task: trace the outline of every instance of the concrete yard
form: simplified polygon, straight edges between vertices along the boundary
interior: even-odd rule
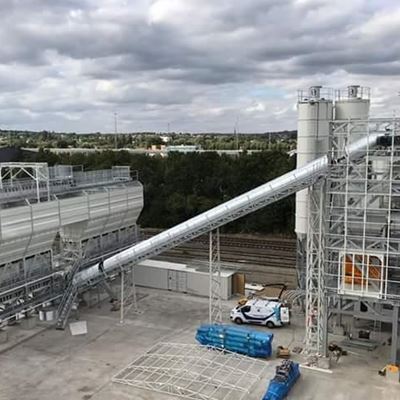
[[[0,354],[0,400],[106,400],[121,399],[148,400],[161,399],[169,400],[177,398],[110,382],[111,378],[120,370],[159,341],[178,343],[196,343],[194,338],[196,327],[202,322],[206,322],[208,311],[208,299],[171,292],[140,288],[138,294],[140,314],[129,312],[123,325],[119,324],[119,312],[110,312],[110,305],[106,300],[99,306],[81,309],[80,319],[87,321],[88,335],[71,336],[69,329],[61,331],[50,328],[40,330],[34,329],[35,334],[18,344],[13,343],[13,338],[21,334],[20,327],[14,326],[9,331],[9,341],[12,345],[9,350],[4,349]],[[378,375],[377,371],[386,363],[386,346],[371,352],[357,350],[340,360],[332,369],[332,373],[320,372],[302,369],[302,376],[290,394],[289,399],[359,400],[374,399],[396,400],[400,398],[400,385]],[[290,346],[302,344],[303,335],[302,316],[294,316],[290,326],[274,330],[274,348],[278,345]],[[271,360],[267,360],[269,376],[260,382],[246,399],[251,400],[261,399],[276,364],[280,362],[273,356]],[[228,318],[230,308],[236,303],[232,300],[224,303],[225,314]],[[259,326],[260,331],[267,329]]]

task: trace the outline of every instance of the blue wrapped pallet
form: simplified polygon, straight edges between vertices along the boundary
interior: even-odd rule
[[[284,360],[281,365],[276,367],[276,374],[274,378],[270,381],[267,391],[264,396],[262,400],[281,400],[285,398],[299,377],[300,375],[299,365],[291,360]]]
[[[236,327],[228,325],[202,325],[197,329],[196,339],[200,344],[228,350],[253,357],[270,357],[272,352],[271,343],[272,345],[273,334],[265,332],[261,332],[249,329]]]

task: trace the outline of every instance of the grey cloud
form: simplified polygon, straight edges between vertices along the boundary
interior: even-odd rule
[[[109,117],[118,108],[122,118],[121,125],[125,130],[145,129],[165,129],[166,121],[173,121],[184,130],[229,130],[238,113],[243,115],[249,131],[292,128],[296,121],[289,98],[295,100],[295,89],[314,81],[331,83],[336,79],[362,80],[380,91],[380,106],[390,99],[393,85],[388,85],[388,79],[399,76],[400,46],[398,42],[399,29],[395,25],[385,26],[387,15],[400,15],[400,9],[397,1],[387,0],[373,4],[366,0],[328,2],[321,0],[298,1],[294,0],[213,1],[121,0],[14,0],[0,3],[0,90],[0,114],[3,124],[16,126],[20,124],[74,130],[109,130],[112,124]],[[257,94],[257,100],[269,105],[247,114],[242,111],[255,102],[253,90],[257,86],[264,95]],[[273,103],[269,103],[272,88],[279,88],[281,95],[276,94]],[[371,20],[380,35],[367,34]],[[274,112],[274,104],[283,112]]]
[[[391,76],[400,76],[400,60],[396,60],[395,62],[385,63],[385,62],[373,64],[355,64],[348,67],[349,72],[360,74],[370,75]],[[396,84],[395,82],[392,83]]]

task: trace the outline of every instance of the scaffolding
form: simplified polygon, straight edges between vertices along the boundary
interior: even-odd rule
[[[47,163],[28,163],[11,162],[7,163],[0,163],[0,199],[2,203],[14,199],[25,199],[29,198],[40,202],[42,198],[49,199],[50,197],[50,187],[49,168]]]
[[[325,284],[324,280],[325,226],[324,220],[325,216],[325,191],[326,183],[323,181],[309,189],[309,198],[307,248],[306,289],[306,333],[305,340],[307,353],[316,354],[326,357],[327,345],[326,341],[327,317],[327,310]]]
[[[335,315],[347,315],[382,322],[390,322],[396,328],[399,319],[394,320],[400,299],[400,213],[400,121],[391,119],[372,119],[365,121],[359,120],[335,121],[331,123],[331,141],[330,166],[325,182],[314,185],[310,190],[309,217],[309,228],[307,244],[306,335],[306,348],[309,353],[325,356],[327,352],[329,317]],[[368,145],[364,152],[357,157],[350,157],[347,149],[356,141],[362,137],[370,144],[369,137],[383,135],[377,146]],[[393,347],[397,346],[395,339]]]
[[[398,256],[400,249],[400,131],[399,120],[373,120],[369,121],[352,121],[333,124],[333,146],[337,155],[342,155],[344,161],[339,165],[333,167],[327,186],[327,194],[330,199],[330,212],[324,221],[329,227],[326,237],[327,243],[327,259],[326,284],[329,291],[342,295],[364,297],[380,300],[389,300],[400,301],[400,268]],[[343,149],[356,131],[368,136],[378,131],[386,133],[387,146],[368,147],[364,156],[356,160],[350,160]]]
[[[222,323],[221,283],[221,270],[220,247],[220,235],[218,227],[215,231],[210,231],[209,236],[209,323],[212,324],[216,323],[218,324]]]
[[[51,200],[56,195],[61,195],[80,191],[101,186],[106,186],[118,183],[125,183],[138,180],[138,175],[137,171],[130,171],[130,166],[114,166],[110,169],[88,171],[76,170],[76,168],[70,165],[57,165],[50,167],[45,163],[23,163],[12,162],[8,163],[0,163],[0,204],[30,201],[31,203]]]
[[[121,266],[120,271],[121,280],[120,285],[120,296],[119,300],[120,314],[120,325],[124,324],[125,320],[125,316],[132,308],[134,313],[139,313],[137,301],[137,296],[135,279],[134,274],[135,264],[131,264],[124,267]],[[128,282],[125,282],[128,276]],[[103,282],[106,283],[106,281]]]
[[[274,367],[267,362],[208,346],[190,344],[158,343],[119,372],[112,378],[112,382],[193,400],[238,400],[247,399],[252,392],[256,383],[261,380],[265,381],[274,375]]]

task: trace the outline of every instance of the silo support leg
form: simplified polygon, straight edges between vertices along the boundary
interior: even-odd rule
[[[400,365],[399,348],[399,341],[398,337],[399,331],[399,307],[400,306],[397,305],[393,306],[392,323],[392,332],[391,353],[391,364],[396,365]]]
[[[211,324],[215,323],[219,324],[222,323],[222,310],[221,297],[222,299],[221,290],[221,271],[220,248],[220,239],[219,230],[218,227],[215,231],[210,231],[209,236],[209,323]]]

